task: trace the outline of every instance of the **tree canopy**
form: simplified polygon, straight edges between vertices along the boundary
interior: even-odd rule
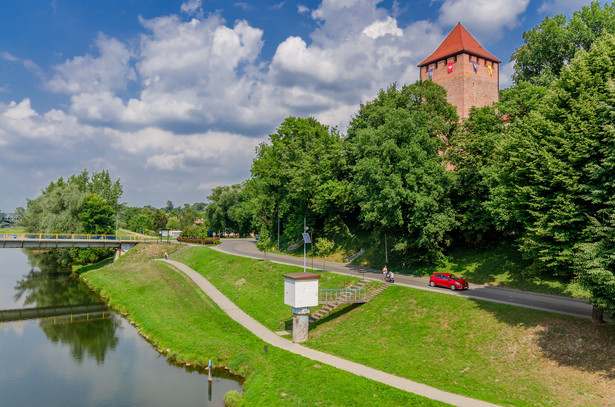
[[[533,82],[542,76],[557,77],[564,68],[569,65],[578,50],[588,51],[593,43],[605,33],[615,34],[615,3],[600,5],[599,1],[594,1],[589,5],[584,7],[580,10],[575,12],[568,22],[563,14],[545,18],[537,27],[523,33],[525,44],[514,53],[511,59],[515,66],[514,80],[518,83],[525,81]]]
[[[359,218],[364,223],[364,227],[378,235],[388,234],[396,237],[393,250],[415,261],[436,261],[442,254],[442,250],[448,245],[448,233],[455,226],[455,216],[450,204],[449,191],[452,179],[451,174],[446,171],[442,156],[446,141],[450,136],[458,119],[454,107],[446,101],[444,89],[429,80],[398,88],[395,84],[380,92],[377,98],[361,106],[357,114],[350,124],[344,145],[351,183],[353,202],[359,207]]]
[[[119,200],[122,193],[122,188],[119,179],[113,182],[106,170],[92,174],[91,179],[86,169],[79,174],[70,176],[67,182],[61,177],[55,182],[50,183],[36,199],[27,199],[27,208],[22,222],[27,232],[76,233],[113,233],[115,222],[114,217],[120,207]]]
[[[336,130],[321,124],[313,118],[303,118],[289,117],[280,125],[275,133],[269,135],[271,144],[262,144],[258,147],[251,171],[253,179],[254,204],[261,206],[262,222],[270,229],[270,234],[274,236],[277,223],[273,220],[278,218],[282,220],[281,231],[290,241],[295,239],[302,233],[304,216],[317,229],[322,230],[339,220],[340,209],[345,207],[349,191],[347,181],[343,176],[342,139]]]
[[[593,246],[584,246],[585,255],[608,250],[608,246],[601,243],[600,236],[608,236],[611,217],[615,210],[613,203],[614,190],[613,165],[615,161],[615,141],[613,130],[615,59],[615,39],[609,34],[596,41],[588,52],[580,51],[556,80],[539,107],[512,125],[503,139],[501,165],[493,191],[491,204],[498,214],[501,224],[518,231],[521,250],[539,267],[555,274],[585,273],[582,268],[575,267],[579,245],[594,242]],[[586,258],[585,264],[592,263]]]

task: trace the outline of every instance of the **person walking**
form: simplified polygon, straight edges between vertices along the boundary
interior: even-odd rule
[[[386,281],[386,278],[388,273],[388,269],[386,265],[385,265],[383,269],[382,268],[383,277],[383,281]]]

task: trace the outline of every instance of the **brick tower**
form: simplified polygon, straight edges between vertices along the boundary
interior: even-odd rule
[[[421,80],[430,80],[444,87],[447,92],[447,101],[457,107],[457,112],[460,118],[468,118],[471,106],[480,107],[490,105],[494,102],[499,100],[499,65],[500,61],[484,49],[469,33],[459,22],[457,25],[440,45],[435,52],[419,64]]]

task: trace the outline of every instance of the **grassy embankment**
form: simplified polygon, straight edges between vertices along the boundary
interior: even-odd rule
[[[4,228],[0,229],[0,233],[4,233],[9,234],[17,233],[21,234],[26,232],[25,231],[23,227],[21,227],[17,226],[19,227],[14,227]]]
[[[532,271],[530,263],[524,260],[514,244],[507,241],[494,246],[481,248],[458,247],[445,254],[444,264],[436,266],[417,266],[406,263],[404,259],[389,251],[389,269],[399,273],[424,276],[428,276],[435,272],[450,272],[462,276],[471,283],[497,286],[541,293],[566,296],[585,299],[589,298],[589,293],[580,286],[578,282],[547,275],[538,275]],[[361,247],[366,249],[365,253],[352,263],[380,270],[385,264],[384,242],[355,238],[357,239],[340,242],[337,252],[325,259],[331,261],[342,262]],[[315,268],[321,268],[321,258],[315,256],[314,263]],[[298,256],[304,256],[301,248],[292,254]],[[308,244],[308,257],[312,256],[311,248]],[[290,254],[280,250],[280,254]]]
[[[232,371],[246,377],[244,400],[246,406],[310,405],[333,406],[425,406],[441,404],[330,367],[270,346],[264,353],[264,343],[232,320],[203,294],[201,290],[165,264],[148,260],[154,257],[162,257],[165,250],[171,255],[180,245],[148,244],[135,247],[113,264],[81,274],[89,285],[96,288],[111,305],[127,315],[145,337],[170,359],[185,364],[205,366],[211,358],[216,366],[226,366]],[[253,260],[230,257],[204,248],[191,250],[199,259],[203,253],[212,256],[217,260],[210,264],[222,278],[232,285],[242,298],[251,296],[254,303],[262,304],[258,309],[259,317],[271,327],[283,327],[290,316],[290,308],[263,303],[264,298],[275,298],[281,286],[281,274],[298,271],[296,268]],[[347,284],[353,279],[344,276],[326,275],[321,279],[321,285],[332,287]],[[259,290],[247,292],[244,288],[256,285],[263,285]]]
[[[615,328],[611,325],[597,325],[587,320],[516,307],[394,286],[386,290],[370,303],[359,306],[349,306],[320,321],[311,330],[308,346],[449,391],[500,404],[521,406],[552,405],[581,406],[615,406]],[[245,311],[270,328],[276,329],[279,317],[288,307],[284,306],[280,275],[283,266],[268,264],[253,271],[259,262],[227,256],[204,248],[193,248],[176,257],[201,273]]]

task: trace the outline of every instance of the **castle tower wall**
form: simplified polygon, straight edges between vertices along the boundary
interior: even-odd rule
[[[457,107],[457,112],[460,118],[467,118],[472,106],[481,107],[490,105],[499,100],[499,65],[501,61],[484,49],[467,31],[462,25],[458,24],[438,47],[435,52],[422,62],[419,66],[421,80],[431,80],[446,88],[448,102]]]
[[[471,106],[479,107],[488,106],[499,100],[499,63],[480,57],[466,53],[462,53],[420,66],[420,80],[430,80],[430,71],[431,69],[431,80],[444,87],[447,92],[447,101],[457,107],[457,112],[460,118],[468,118]],[[452,73],[448,72],[448,65],[452,61]],[[473,67],[476,62],[476,71]]]

